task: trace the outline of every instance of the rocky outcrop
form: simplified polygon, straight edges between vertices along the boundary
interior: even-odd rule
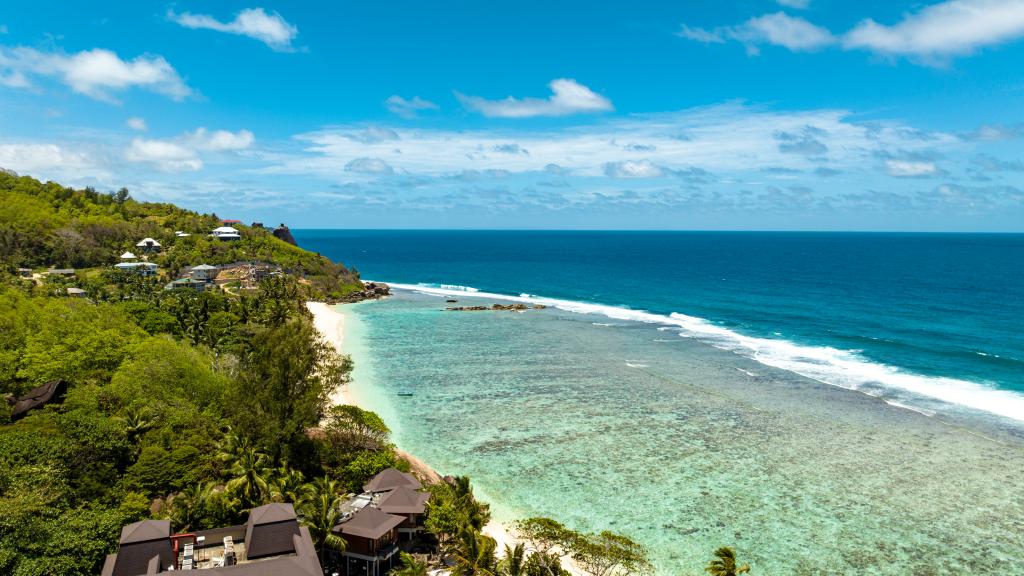
[[[546,308],[546,305],[528,305],[520,303],[506,305],[498,304],[494,304],[490,306],[481,305],[473,306],[449,307],[444,310],[448,311],[523,311],[531,309],[537,310]]]
[[[374,300],[384,298],[390,295],[390,289],[388,285],[383,283],[365,282],[363,290],[353,293],[350,301]]]
[[[283,222],[280,226],[273,229],[272,234],[279,239],[286,242],[291,244],[297,246],[297,242],[295,240],[289,229]]]

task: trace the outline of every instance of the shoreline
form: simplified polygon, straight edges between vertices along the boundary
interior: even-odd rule
[[[313,317],[313,326],[320,334],[322,338],[340,354],[344,354],[344,337],[345,315],[334,306],[326,303],[309,301],[305,305]],[[504,556],[505,546],[513,547],[520,542],[511,531],[510,527],[493,519],[484,526],[482,533],[496,540],[496,553],[499,558]],[[409,462],[412,472],[429,482],[435,483],[443,481],[443,476],[431,466],[411,453],[396,448],[396,454]],[[340,388],[329,398],[334,405],[355,405],[362,408],[351,393],[350,388],[355,382],[351,381]],[[565,568],[575,573],[569,561]]]

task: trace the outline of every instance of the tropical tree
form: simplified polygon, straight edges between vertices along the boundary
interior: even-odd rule
[[[499,576],[523,576],[526,570],[525,561],[525,546],[521,543],[517,543],[514,547],[507,544],[504,547],[504,554],[502,558],[497,564]]]
[[[392,573],[393,576],[427,576],[428,570],[428,563],[420,560],[411,554],[402,551],[400,554],[401,563],[401,567],[396,569]]]
[[[286,462],[275,470],[269,483],[269,495],[271,500],[277,502],[287,502],[296,503],[300,502],[309,496],[310,488],[301,472],[288,467]]]
[[[730,547],[721,547],[714,551],[715,558],[709,562],[705,570],[711,576],[735,576],[750,572],[750,568],[749,564],[738,565],[735,550]]]
[[[262,504],[269,496],[269,460],[266,455],[251,448],[246,448],[236,457],[228,471],[231,478],[226,485],[227,489],[237,495],[245,507],[253,507]]]
[[[578,534],[570,546],[572,557],[578,566],[592,576],[625,576],[650,573],[654,569],[649,561],[646,547],[624,535],[603,531],[596,534]]]
[[[344,551],[347,545],[344,539],[332,530],[341,521],[341,499],[334,490],[336,482],[327,478],[322,478],[309,485],[309,495],[300,505],[301,522],[308,527],[313,542],[322,560],[326,550]]]
[[[494,576],[496,572],[496,562],[495,555],[496,541],[492,538],[469,528],[463,530],[458,539],[452,544],[451,555],[455,563],[452,569],[452,576]]]
[[[553,519],[541,517],[534,517],[516,522],[514,526],[516,533],[525,543],[531,553],[530,557],[535,559],[547,576],[559,576],[561,569],[561,555],[569,551],[578,534]]]

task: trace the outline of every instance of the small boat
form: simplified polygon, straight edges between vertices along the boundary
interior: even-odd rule
[[[445,302],[450,303],[456,303],[459,301],[455,299],[449,299]]]
[[[410,397],[414,395],[412,391],[400,391],[396,394],[401,397]]]

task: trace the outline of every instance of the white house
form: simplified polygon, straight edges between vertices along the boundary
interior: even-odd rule
[[[114,265],[115,269],[125,272],[132,272],[144,277],[152,276],[157,273],[158,267],[155,263],[145,262],[122,262]]]
[[[197,281],[212,282],[218,274],[219,270],[217,267],[204,264],[193,266],[190,270],[190,274],[191,278]]]
[[[121,255],[120,258],[123,261],[132,261],[137,259],[137,256],[131,252],[127,251]]]
[[[221,226],[216,228],[212,231],[211,236],[215,237],[222,240],[237,240],[241,237],[238,230],[230,226]]]
[[[137,248],[140,248],[146,251],[159,251],[161,247],[160,243],[152,238],[147,237],[142,240],[136,244]]]

